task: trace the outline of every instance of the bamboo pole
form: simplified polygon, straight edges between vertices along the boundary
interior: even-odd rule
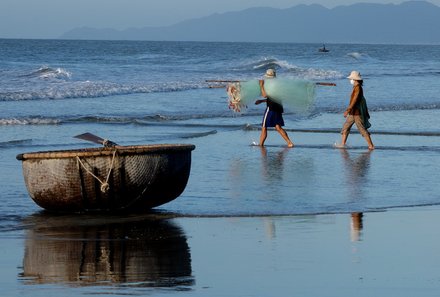
[[[205,80],[205,82],[216,83],[232,83],[241,82],[238,80]],[[314,84],[318,85],[323,86],[336,86],[336,83],[324,82],[317,82]],[[210,85],[209,88],[222,88],[226,87],[226,85]]]
[[[222,83],[226,83],[241,82],[238,80],[205,80],[205,82],[209,82]]]
[[[218,85],[214,86],[208,86],[208,88],[225,88],[228,86],[224,85]]]
[[[316,82],[316,85],[327,86],[336,86],[336,83],[319,82]]]

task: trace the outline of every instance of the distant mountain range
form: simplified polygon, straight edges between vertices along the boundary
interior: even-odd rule
[[[300,5],[285,9],[278,9],[266,7],[252,8],[240,11],[215,14],[200,18],[187,20],[170,26],[158,27],[130,28],[125,30],[103,29],[84,27],[71,30],[62,35],[60,39],[119,40],[192,41],[257,42],[351,43],[420,44],[440,44],[440,7],[424,1],[409,1],[398,5],[392,4],[381,4],[361,3],[329,9],[317,4],[309,5]]]

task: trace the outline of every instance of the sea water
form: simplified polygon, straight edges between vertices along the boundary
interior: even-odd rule
[[[159,214],[176,216],[256,216],[309,215],[376,211],[399,207],[440,204],[439,187],[440,131],[438,124],[440,113],[440,45],[395,45],[329,44],[330,53],[319,53],[317,44],[163,42],[129,41],[4,40],[0,40],[0,184],[0,231],[2,238],[26,236],[27,240],[41,233],[45,221],[57,218],[44,213],[29,197],[23,179],[20,162],[15,159],[17,154],[26,152],[93,147],[98,146],[72,137],[87,131],[123,145],[170,143],[189,143],[197,145],[192,154],[191,174],[186,189],[178,199],[155,209]],[[259,138],[259,128],[264,107],[251,105],[243,113],[235,113],[228,109],[225,86],[206,82],[206,80],[244,80],[261,78],[267,68],[276,68],[278,76],[321,82],[337,83],[336,87],[317,86],[315,105],[308,114],[285,109],[285,128],[297,146],[289,150],[276,131],[269,131],[265,149],[250,145]],[[364,92],[370,109],[372,138],[377,149],[371,153],[359,134],[353,133],[349,139],[349,150],[334,149],[333,144],[341,140],[339,132],[344,120],[342,114],[348,104],[351,87],[346,77],[353,70],[359,70],[364,78]],[[174,285],[178,288],[192,283],[191,279],[182,279],[177,271]],[[180,230],[166,223],[162,228],[179,237]],[[107,230],[91,226],[92,236],[106,234]],[[73,227],[66,234],[74,239],[78,231]],[[31,241],[20,250],[39,247]],[[183,244],[178,252],[185,256],[187,247]],[[130,228],[139,228],[136,222]],[[79,232],[91,232],[81,228]]]
[[[194,143],[197,147],[193,154],[193,167],[186,191],[173,203],[162,206],[161,210],[189,215],[280,214],[296,214],[359,210],[399,206],[439,203],[433,165],[438,158],[440,130],[438,126],[440,99],[438,95],[440,71],[440,46],[339,44],[331,46],[329,53],[319,53],[315,44],[223,43],[121,41],[7,40],[0,40],[0,150],[2,162],[1,181],[3,190],[0,196],[3,215],[31,214],[39,209],[29,198],[22,177],[20,163],[14,157],[22,152],[88,147],[97,145],[72,138],[80,133],[89,132],[125,145],[157,143]],[[262,106],[251,106],[244,112],[237,114],[228,109],[225,88],[210,88],[206,80],[243,80],[260,78],[267,68],[276,68],[279,77],[296,78],[319,82],[335,82],[337,87],[318,86],[314,108],[306,115],[287,109],[285,114],[286,126],[298,149],[285,151],[280,137],[273,132],[269,134],[266,151],[248,145],[259,138]],[[333,143],[339,141],[339,130],[343,122],[342,112],[348,103],[351,87],[346,78],[351,70],[359,70],[365,79],[364,89],[372,117],[372,136],[378,150],[372,154],[364,151],[329,151]],[[377,166],[347,166],[369,171],[358,182],[343,177],[344,162],[376,162]],[[345,192],[347,185],[358,189],[365,188],[364,198],[351,201]],[[354,135],[349,139],[354,147],[362,148],[365,142]],[[428,171],[417,181],[414,169]]]
[[[21,40],[0,40],[0,150],[2,157],[2,214],[29,214],[39,209],[29,200],[22,178],[20,164],[14,156],[23,152],[95,146],[72,137],[87,131],[125,145],[156,143],[194,143],[192,175],[186,191],[177,201],[159,209],[186,214],[264,214],[350,211],[338,173],[342,165],[340,153],[318,150],[339,140],[338,132],[343,121],[341,114],[348,103],[351,88],[345,77],[352,70],[359,70],[365,79],[365,93],[372,116],[372,134],[379,151],[374,153],[346,151],[343,158],[379,158],[381,154],[390,154],[378,164],[397,156],[401,157],[394,178],[403,181],[392,188],[407,195],[382,197],[388,185],[379,181],[387,178],[387,172],[374,167],[379,172],[370,173],[359,183],[367,185],[369,198],[356,202],[356,209],[387,207],[440,202],[435,192],[413,196],[404,188],[413,183],[413,168],[406,172],[405,167],[414,160],[431,165],[438,156],[438,139],[440,132],[437,122],[440,99],[438,95],[440,71],[440,46],[357,45],[359,44],[333,45],[329,53],[319,53],[315,44],[222,43],[105,41]],[[276,68],[278,76],[337,83],[336,87],[318,87],[315,104],[311,113],[303,114],[286,109],[286,127],[299,147],[296,151],[286,151],[279,147],[268,148],[264,158],[249,145],[258,137],[262,108],[253,105],[238,115],[227,108],[227,96],[224,88],[210,88],[206,80],[243,80],[260,78],[267,68]],[[273,167],[278,164],[284,168],[273,168],[277,175],[262,188],[260,162]],[[267,143],[284,144],[271,134]],[[368,184],[370,178],[377,179],[379,184]],[[308,177],[317,185],[310,188]],[[429,181],[432,175],[422,178]]]

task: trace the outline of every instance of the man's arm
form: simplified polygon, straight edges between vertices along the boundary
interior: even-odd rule
[[[259,81],[261,92],[262,97],[267,98],[267,96],[264,86],[264,80],[259,80]]]
[[[264,86],[264,80],[259,80],[259,81],[261,92],[262,97],[267,98],[267,96]],[[258,99],[260,100],[256,100],[255,103],[256,105],[260,104],[264,102],[267,102],[267,99]]]

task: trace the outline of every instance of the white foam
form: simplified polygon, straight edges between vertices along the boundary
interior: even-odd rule
[[[43,118],[26,118],[20,119],[14,118],[10,118],[8,119],[0,119],[0,125],[52,125],[59,124],[61,121],[57,119]]]
[[[68,71],[65,69],[59,67],[57,68],[52,68],[48,66],[42,66],[35,72],[32,74],[40,78],[47,79],[69,79],[72,77],[72,73]]]
[[[49,85],[49,87],[37,90],[20,90],[18,91],[12,90],[0,93],[0,101],[42,100],[51,99],[84,98],[104,97],[107,96],[131,94],[144,93],[175,92],[206,87],[206,84],[198,83],[173,82],[156,84],[133,84],[127,85],[108,82],[94,81],[73,82],[69,81]]]

